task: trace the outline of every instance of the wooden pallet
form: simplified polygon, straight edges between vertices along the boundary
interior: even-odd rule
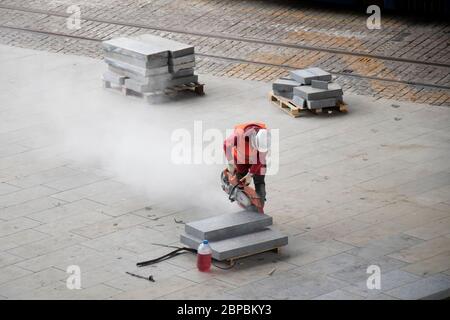
[[[343,112],[341,113],[347,112],[347,105],[343,102],[339,102],[336,106],[324,108],[309,109],[300,107],[293,102],[293,101],[286,98],[280,96],[274,95],[272,91],[269,94],[269,100],[275,105],[295,118],[304,115],[305,113],[320,114],[329,114],[335,112]]]
[[[347,112],[347,104],[343,102],[338,102],[336,106],[323,108],[311,109],[307,109],[309,110],[313,113],[318,114],[329,114],[338,112],[345,113]]]
[[[273,104],[277,106],[282,110],[286,112],[290,115],[295,118],[300,117],[302,113],[303,113],[308,110],[306,109],[302,109],[297,106],[290,100],[286,98],[275,95],[274,95],[272,91],[269,94],[269,99]]]
[[[175,95],[180,92],[187,91],[191,91],[198,95],[204,95],[204,84],[199,83],[195,82],[187,83],[188,84],[179,85],[152,92],[141,94],[143,93],[136,92],[128,88],[123,85],[114,85],[114,87],[120,90],[123,95],[131,95],[144,97],[153,96],[157,96],[166,95],[171,96]],[[103,88],[114,88],[110,81],[103,80]]]

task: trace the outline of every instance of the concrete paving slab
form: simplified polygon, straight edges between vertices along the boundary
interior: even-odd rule
[[[450,250],[448,251],[437,255],[430,258],[413,263],[401,269],[417,275],[424,276],[432,275],[437,273],[446,271],[446,270],[450,269]]]
[[[144,77],[148,77],[158,75],[165,74],[169,72],[169,68],[166,64],[166,66],[150,68],[144,68],[140,67],[113,59],[109,58],[105,58],[104,60],[107,64],[110,70],[117,71],[116,73],[121,74],[130,75],[130,76],[134,75]]]
[[[344,291],[361,296],[367,298],[371,298],[376,296],[381,293],[385,293],[396,288],[415,282],[421,279],[421,278],[413,274],[400,270],[394,270],[387,272],[381,271],[380,289],[369,289],[367,286],[367,281],[362,281],[354,285],[347,287],[343,288]]]
[[[102,76],[102,80],[105,81],[109,82],[116,85],[123,85],[125,80],[128,77],[118,74],[117,74],[111,71],[106,71]]]
[[[145,34],[134,37],[133,38],[151,46],[162,48],[169,51],[169,57],[174,58],[190,55],[194,55],[194,47],[190,45],[160,37],[148,34]]]
[[[449,291],[449,286],[450,278],[445,275],[435,275],[422,279],[418,280],[412,283],[404,285],[398,288],[393,289],[386,292],[388,294],[397,298],[406,300],[421,299],[440,299],[448,297]]]
[[[188,63],[183,63],[179,64],[169,65],[169,72],[174,73],[176,73],[182,71],[186,69],[193,69],[195,66],[195,62],[186,62]]]
[[[150,59],[146,59],[131,57],[131,56],[108,51],[104,51],[103,55],[106,58],[123,62],[132,65],[142,68],[154,68],[163,67],[168,64],[168,58],[159,56],[154,57],[154,56]]]
[[[317,297],[313,298],[313,300],[358,300],[362,299],[362,296],[354,294],[353,294],[339,289],[334,291],[321,295]]]
[[[210,246],[212,250],[212,257],[220,261],[236,257],[240,257],[265,251],[287,245],[288,241],[288,237],[270,228],[266,228],[261,231],[216,241],[211,241]],[[202,240],[189,235],[181,234],[181,242],[186,245],[192,248],[198,248],[198,247]]]
[[[169,65],[173,65],[171,66],[194,62],[195,64],[195,54],[189,54],[187,55],[181,56],[176,58],[172,57],[169,57],[168,61]]]
[[[407,262],[412,263],[427,259],[442,253],[449,251],[450,242],[450,238],[442,236],[424,242],[408,248],[399,251],[388,255],[388,256]]]
[[[172,73],[172,79],[174,79],[182,77],[194,76],[194,68],[186,68],[188,69],[183,69]]]
[[[290,71],[290,77],[300,83],[310,85],[312,80],[330,81],[333,79],[332,78],[331,74],[319,68],[306,68],[308,69],[303,69]]]
[[[221,215],[197,221],[186,223],[185,228],[186,233],[200,239],[204,239],[212,241],[221,240],[247,234],[264,229],[266,227],[272,225],[272,217],[267,215],[255,212],[242,211],[234,213]]]
[[[125,82],[124,86],[128,89],[135,91],[133,92],[141,93],[152,92],[157,90],[161,90],[165,88],[170,78],[170,74],[166,74],[164,75],[153,78],[154,77],[148,77],[146,80],[146,84],[142,83],[131,78],[125,80]],[[162,79],[160,80],[157,79]]]
[[[293,102],[298,106],[302,108],[306,107],[305,106],[309,109],[314,109],[330,107],[334,107],[336,106],[338,101],[341,101],[341,98],[331,98],[325,99],[309,100],[296,96],[293,97]]]
[[[315,88],[311,86],[306,86],[294,87],[293,91],[295,96],[298,96],[307,100],[315,100],[331,98],[337,98],[341,99],[343,94],[343,90],[338,84],[334,83],[330,83],[327,89],[323,89]]]
[[[275,91],[283,91],[292,92],[294,87],[300,86],[300,83],[296,81],[292,80],[284,79],[276,79],[272,84],[272,89]]]
[[[311,82],[311,86],[314,88],[322,89],[327,90],[329,85],[329,83],[328,81],[312,80]]]
[[[169,56],[168,50],[160,47],[145,43],[136,39],[121,37],[102,42],[102,46],[105,51],[114,53],[118,54],[127,55],[136,58],[144,60],[148,60],[154,57],[157,59],[165,58]]]

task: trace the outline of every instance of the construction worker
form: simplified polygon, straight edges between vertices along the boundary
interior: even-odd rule
[[[228,169],[231,174],[235,173],[240,181],[246,185],[249,185],[253,179],[255,190],[262,200],[266,201],[265,181],[266,165],[266,156],[270,146],[270,134],[264,123],[243,123],[235,126],[234,131],[224,142],[224,150],[226,158],[228,162]]]

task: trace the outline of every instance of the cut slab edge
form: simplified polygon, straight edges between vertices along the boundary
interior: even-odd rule
[[[212,257],[218,261],[231,260],[241,257],[248,256],[275,249],[284,246],[288,244],[288,237],[271,228],[267,228],[263,230],[253,233],[227,239],[216,241],[211,241],[210,244],[212,251]],[[201,243],[201,240],[190,235],[182,234],[180,237],[180,242],[192,248],[197,249],[199,244]]]

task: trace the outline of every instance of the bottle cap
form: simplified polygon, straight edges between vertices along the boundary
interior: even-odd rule
[[[203,240],[203,244],[208,244],[208,240]]]

